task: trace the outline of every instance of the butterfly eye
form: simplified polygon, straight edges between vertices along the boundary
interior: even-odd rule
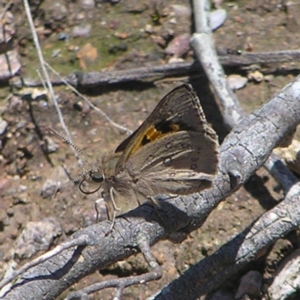
[[[99,183],[103,182],[103,178],[104,179],[102,174],[99,172],[92,172],[90,175],[92,180],[97,183]]]

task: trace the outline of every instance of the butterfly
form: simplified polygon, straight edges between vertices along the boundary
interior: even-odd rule
[[[219,151],[218,139],[215,132],[207,122],[198,98],[190,84],[184,84],[170,91],[158,104],[138,129],[137,129],[118,146],[113,154],[103,156],[100,163],[85,173],[79,187],[81,191],[88,194],[102,189],[102,197],[108,205],[109,215],[113,224],[119,208],[117,203],[136,200],[138,204],[147,199],[152,199],[160,194],[183,195],[195,193],[210,187],[217,171]],[[92,181],[98,185],[96,189],[91,191],[85,190],[84,185],[85,181]]]

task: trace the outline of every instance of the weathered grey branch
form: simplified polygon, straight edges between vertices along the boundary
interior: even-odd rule
[[[220,149],[220,169],[216,177],[212,188],[196,195],[162,200],[160,209],[154,208],[149,204],[143,205],[126,215],[126,219],[121,217],[116,220],[115,229],[109,236],[105,236],[110,224],[105,222],[87,227],[77,232],[74,236],[85,234],[89,236],[88,240],[94,244],[85,247],[81,246],[74,250],[68,250],[57,256],[27,271],[20,280],[14,283],[11,290],[3,299],[54,299],[67,288],[83,277],[99,268],[104,268],[118,260],[124,259],[136,253],[137,237],[142,233],[148,236],[151,245],[164,238],[173,232],[184,229],[188,232],[201,226],[212,210],[223,200],[232,193],[248,179],[250,175],[262,165],[270,154],[274,146],[293,128],[300,122],[300,76],[286,87],[277,95],[260,109],[244,119],[239,126],[228,135]],[[268,243],[283,235],[300,224],[299,212],[293,201],[286,203],[286,215],[280,214],[286,218],[280,218],[280,228],[273,229],[272,225],[277,217],[275,213],[270,215],[274,217],[268,226],[262,226],[260,233],[269,235]],[[238,264],[242,265],[257,254],[261,247],[259,244],[253,249],[243,247],[238,257]],[[227,266],[226,272],[231,275],[236,267],[236,262]],[[256,238],[257,233],[252,236],[247,235],[247,241],[254,243],[251,237]],[[237,253],[227,254],[231,263]],[[239,236],[241,242],[245,236],[245,232]],[[226,276],[218,269],[224,281]],[[209,270],[212,265],[208,265],[204,270]],[[251,234],[255,233],[253,228]]]
[[[201,296],[213,290],[226,280],[230,278],[249,263],[255,259],[259,252],[275,241],[300,225],[300,209],[299,205],[300,195],[300,184],[298,183],[291,188],[284,201],[279,204],[273,209],[265,213],[262,217],[246,228],[232,240],[223,246],[216,252],[202,261],[193,266],[178,279],[174,281],[163,290],[155,299],[160,300],[164,299],[183,300],[197,299]]]

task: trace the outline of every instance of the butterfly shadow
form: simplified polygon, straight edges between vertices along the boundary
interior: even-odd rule
[[[139,229],[143,227],[144,224],[140,224],[140,220],[144,220],[150,223],[158,223],[164,231],[166,236],[167,236],[184,228],[190,223],[192,219],[186,213],[174,204],[170,202],[174,199],[179,197],[169,196],[164,195],[155,198],[155,201],[149,200],[145,202],[136,208],[118,216],[117,215],[116,221],[121,218],[129,222],[131,224],[128,226],[138,226]],[[138,222],[141,226],[137,225]]]

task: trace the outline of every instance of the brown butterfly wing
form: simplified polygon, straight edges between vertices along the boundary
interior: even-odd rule
[[[210,136],[215,143],[215,147],[217,148],[217,138],[213,130],[211,130],[207,123],[198,98],[190,85],[185,84],[174,89],[162,99],[150,115],[140,127],[129,137],[120,144],[116,150],[116,152],[123,152],[116,166],[116,175],[125,169],[127,161],[136,153],[147,145],[155,143],[164,137],[173,133],[182,131],[197,132]]]
[[[139,190],[142,194],[150,196],[164,193],[179,194],[188,194],[200,191],[211,186],[211,183],[217,170],[218,158],[218,144],[216,140],[213,136],[213,132],[203,132],[181,131],[173,133],[146,145],[129,158],[126,164],[126,170],[133,179],[135,189]]]

